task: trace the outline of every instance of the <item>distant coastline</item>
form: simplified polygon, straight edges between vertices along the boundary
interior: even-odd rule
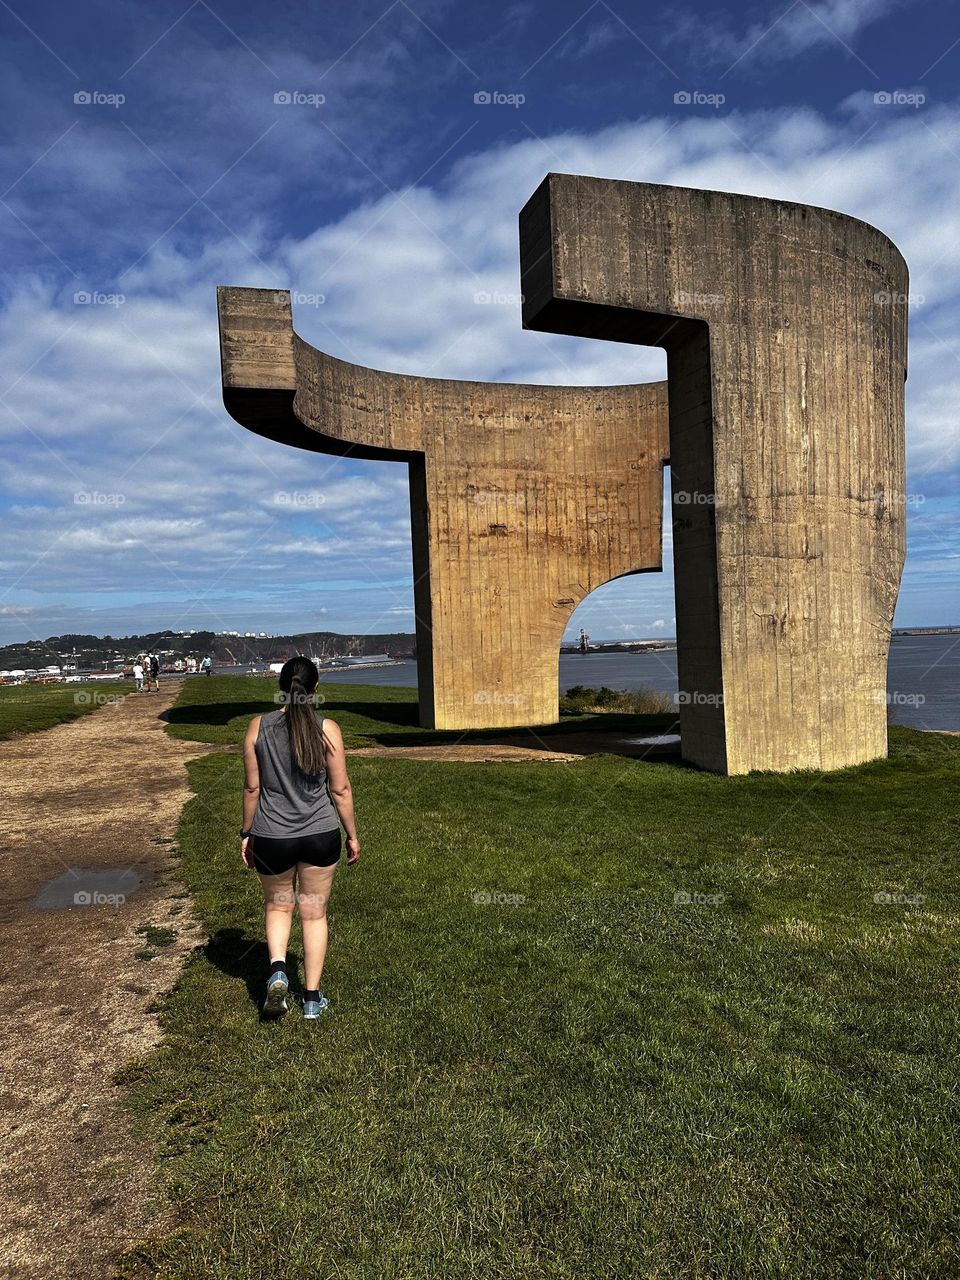
[[[381,633],[365,635],[315,631],[271,636],[254,632],[166,631],[122,637],[69,634],[0,646],[0,680],[29,672],[31,677],[78,675],[82,673],[125,673],[138,654],[157,653],[166,672],[192,670],[197,662],[208,655],[219,668],[254,668],[284,661],[295,654],[307,654],[324,666],[337,663],[413,661],[417,655],[415,633]],[[559,654],[619,655],[676,651],[676,636],[635,639],[601,639],[584,636],[580,639],[561,642]],[[893,640],[912,637],[960,635],[960,623],[893,628]]]
[[[944,625],[942,626],[912,627],[910,628],[893,628],[892,636],[896,636],[951,634],[960,633],[960,625]]]

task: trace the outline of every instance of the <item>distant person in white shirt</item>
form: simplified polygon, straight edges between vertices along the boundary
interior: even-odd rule
[[[136,684],[136,691],[143,693],[144,672],[144,668],[139,657],[135,662],[133,668],[133,673]]]

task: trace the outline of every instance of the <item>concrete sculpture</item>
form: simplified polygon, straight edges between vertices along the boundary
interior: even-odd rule
[[[486,383],[413,377],[376,371],[333,358],[303,342],[293,331],[289,293],[284,291],[220,288],[219,301],[224,403],[233,417],[252,430],[289,445],[352,457],[403,460],[409,463],[420,717],[423,726],[450,729],[544,724],[558,719],[558,651],[566,624],[577,605],[594,588],[625,573],[661,569],[662,473],[668,443],[665,383],[582,388]]]
[[[288,293],[230,288],[219,290],[224,401],[234,418],[259,433],[306,449],[409,461],[422,724],[445,729],[546,723],[557,719],[557,651],[572,609],[595,587],[619,575],[660,568],[662,465],[671,462],[682,751],[686,760],[719,772],[838,768],[886,753],[886,657],[904,553],[903,442],[907,269],[896,247],[872,226],[837,213],[792,203],[675,187],[549,174],[520,214],[520,247],[524,327],[666,348],[668,382],[588,389],[445,381],[378,372],[327,357],[294,335]]]

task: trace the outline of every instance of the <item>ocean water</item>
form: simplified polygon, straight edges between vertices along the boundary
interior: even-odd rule
[[[960,730],[960,634],[896,637],[891,642],[887,692],[892,722],[916,728]],[[560,655],[560,690],[576,685],[626,690],[643,686],[675,696],[677,689],[676,650],[639,653]],[[321,676],[322,683],[384,684],[407,687],[417,686],[416,663],[411,661],[396,665],[354,671],[346,675],[340,671]]]

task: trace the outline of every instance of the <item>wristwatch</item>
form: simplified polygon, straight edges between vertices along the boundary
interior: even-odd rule
[[[245,838],[249,837],[252,833],[252,829],[241,829],[240,834],[240,838]]]

